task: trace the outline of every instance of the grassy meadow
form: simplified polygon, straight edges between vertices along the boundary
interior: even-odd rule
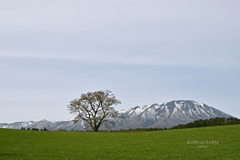
[[[228,126],[223,126],[185,129],[167,130],[147,132],[92,132],[70,131],[34,131],[22,130],[0,129],[0,159],[11,159],[15,160],[19,159],[26,160],[43,159],[50,160],[48,159],[68,160],[75,159],[79,160],[90,159],[152,159],[178,159],[191,160],[195,159],[210,160],[214,159],[235,160],[240,159],[240,125],[230,125]]]

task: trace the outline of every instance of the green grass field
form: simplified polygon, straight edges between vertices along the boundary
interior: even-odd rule
[[[75,131],[71,132],[65,131],[49,131],[45,132],[35,131],[20,130],[0,129],[0,159],[21,159],[25,160],[32,159],[60,159],[58,160],[67,159],[65,160],[76,159],[80,160],[83,159],[175,159],[177,160],[182,159],[186,160],[201,159],[208,160],[224,159],[229,160],[236,159],[234,160],[240,159],[240,125],[230,125],[228,126],[209,127],[188,129],[168,130],[145,132],[79,132]]]

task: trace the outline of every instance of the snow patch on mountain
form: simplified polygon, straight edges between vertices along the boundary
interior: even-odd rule
[[[181,123],[182,124],[188,123],[198,119],[208,119],[218,117],[233,117],[229,115],[205,104],[190,100],[175,100],[165,103],[158,103],[145,107],[147,106],[139,107],[140,106],[124,111],[126,112],[120,112],[124,114],[125,119],[117,120],[116,119],[116,124],[115,128],[117,129],[144,128],[156,127],[161,128],[168,128],[172,127]],[[137,112],[134,111],[137,110]]]

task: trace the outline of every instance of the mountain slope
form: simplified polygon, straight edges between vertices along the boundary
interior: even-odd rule
[[[157,104],[152,104],[154,105],[140,107],[138,106],[128,110],[122,111],[120,111],[124,114],[125,118],[124,121],[120,119],[116,120],[117,124],[115,128],[118,129],[122,128],[126,129],[133,128],[151,128],[149,127],[156,128],[154,127],[161,128],[169,128],[179,124],[183,124],[191,122],[198,119],[207,119],[217,117],[233,117],[223,112],[212,107],[208,106],[205,104],[198,103],[194,101],[186,100],[178,100],[176,101],[172,101],[167,103]]]

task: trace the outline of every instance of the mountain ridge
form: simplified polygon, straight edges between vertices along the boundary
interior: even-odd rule
[[[209,106],[203,103],[199,103],[193,100],[174,100],[169,102],[163,103],[155,103],[151,105],[138,106],[128,109],[119,111],[125,118],[123,119],[119,118],[115,120],[115,125],[112,129],[118,130],[119,129],[124,129],[145,128],[170,128],[175,126],[179,124],[185,124],[200,119],[208,119],[217,117],[221,117],[228,118],[232,116],[221,111],[215,108]],[[9,124],[5,123],[0,123],[0,128],[8,128],[19,129],[23,127],[26,128],[35,128],[42,129],[45,127],[49,130],[57,130],[61,129],[68,130],[86,130],[85,123],[84,121],[80,121],[74,125],[72,121],[54,121],[54,122],[43,119],[44,120],[34,122],[34,121],[21,122],[17,122]],[[106,130],[103,124],[100,128],[100,130]]]

